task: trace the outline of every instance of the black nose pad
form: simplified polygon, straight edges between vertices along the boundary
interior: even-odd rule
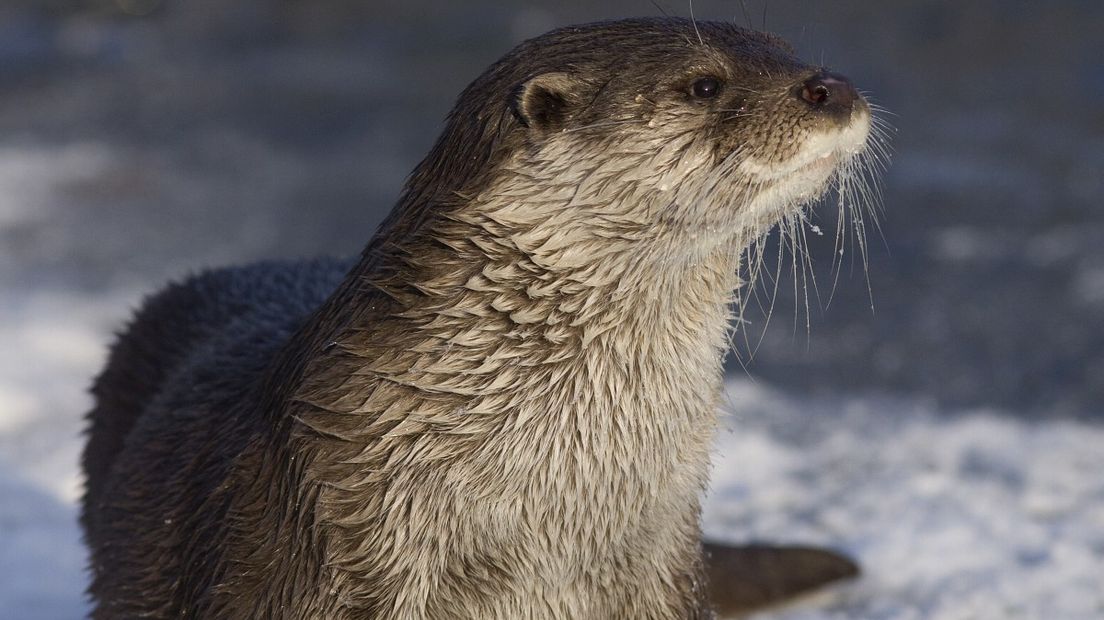
[[[799,92],[800,97],[814,108],[821,108],[829,106],[849,109],[854,102],[859,96],[851,82],[845,76],[823,71],[806,80]]]

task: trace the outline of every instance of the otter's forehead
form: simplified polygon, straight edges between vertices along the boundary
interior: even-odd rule
[[[806,66],[794,56],[792,47],[776,35],[742,28],[733,24],[717,22],[692,22],[688,20],[669,18],[639,18],[610,22],[601,22],[558,29],[526,42],[517,48],[512,56],[529,69],[538,66],[547,71],[576,67],[591,71],[607,71],[613,75],[653,75],[656,70],[669,70],[680,65],[721,64],[731,74],[789,73],[804,70]]]

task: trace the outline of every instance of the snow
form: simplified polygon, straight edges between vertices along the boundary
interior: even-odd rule
[[[812,400],[783,395],[745,380],[727,386],[734,412],[719,440],[712,494],[705,505],[705,531],[719,538],[832,545],[855,555],[864,567],[864,578],[838,592],[836,600],[821,608],[795,610],[770,616],[789,619],[838,618],[896,619],[1027,618],[1099,619],[1104,613],[1104,476],[1104,428],[1068,420],[1037,423],[993,411],[944,412],[922,402],[887,398]]]
[[[877,312],[872,316],[862,271],[831,290],[831,313],[815,314],[804,342],[789,320],[747,316],[752,342],[766,331],[748,377],[738,367],[726,390],[713,484],[703,515],[706,531],[717,539],[829,545],[853,554],[865,568],[862,579],[761,618],[899,620],[1104,619],[1104,221],[1100,207],[1104,150],[1098,111],[1099,78],[1101,3],[1038,3],[1022,11],[997,0],[976,3],[770,3],[770,27],[788,36],[805,56],[825,55],[895,113],[894,163],[885,179],[885,247],[871,239],[870,281]],[[0,7],[0,139],[0,508],[0,617],[34,620],[84,616],[85,555],[76,521],[85,391],[103,361],[111,336],[146,292],[192,269],[259,258],[356,253],[397,194],[400,181],[428,147],[450,102],[471,77],[516,40],[554,26],[651,11],[637,1],[606,3],[602,8],[510,9],[499,3],[404,2],[360,12],[341,0],[308,4],[318,13],[285,13],[270,0],[184,3],[149,20],[106,18],[104,11],[53,11],[38,0],[11,0]],[[821,283],[831,283],[835,226],[830,217],[811,222],[810,252]],[[702,17],[729,18],[732,3],[694,4]],[[993,84],[1032,84],[1016,96],[993,96]],[[778,310],[799,307],[781,283]],[[916,76],[944,76],[917,86]]]
[[[704,505],[706,533],[722,540],[802,543],[840,548],[860,560],[865,576],[823,597],[760,617],[799,620],[838,618],[956,620],[970,618],[1100,619],[1104,604],[1104,427],[1071,420],[1035,422],[992,411],[943,412],[925,401],[882,396],[815,398],[786,394],[744,377],[728,382],[711,492]],[[84,614],[85,556],[76,522],[81,415],[90,405],[84,388],[102,362],[111,327],[138,299],[135,289],[83,295],[44,290],[0,307],[3,343],[0,358],[0,491],[6,499],[0,509],[0,606],[10,618],[75,618]]]
[[[75,518],[81,483],[77,463],[83,440],[81,417],[91,403],[85,389],[103,362],[112,325],[125,316],[136,297],[130,290],[91,295],[38,289],[18,297],[4,297],[0,309],[0,498],[0,605],[0,617],[32,620],[82,617],[86,611],[84,599],[86,555]]]

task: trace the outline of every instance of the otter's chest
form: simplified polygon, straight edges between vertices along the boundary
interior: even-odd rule
[[[612,544],[655,530],[657,523],[670,522],[696,504],[707,476],[709,451],[716,422],[715,406],[719,390],[720,357],[713,351],[702,351],[702,359],[684,358],[680,364],[664,364],[601,346],[565,361],[566,368],[544,375],[545,384],[528,386],[528,395],[505,414],[499,432],[475,455],[482,480],[495,480],[495,499],[520,506],[524,525],[546,537],[570,537],[576,547],[567,551],[578,555],[580,546],[593,543],[595,555]]]

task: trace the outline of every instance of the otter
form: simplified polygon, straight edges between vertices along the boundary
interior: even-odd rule
[[[200,273],[149,298],[117,342],[96,383],[83,464],[88,479],[81,518],[91,553],[94,618],[712,618],[698,515],[707,477],[730,320],[746,249],[781,220],[801,211],[864,153],[871,124],[870,106],[843,76],[802,63],[780,38],[724,23],[642,18],[562,28],[520,44],[463,90],[434,148],[412,173],[394,210],[357,259],[272,262]]]

